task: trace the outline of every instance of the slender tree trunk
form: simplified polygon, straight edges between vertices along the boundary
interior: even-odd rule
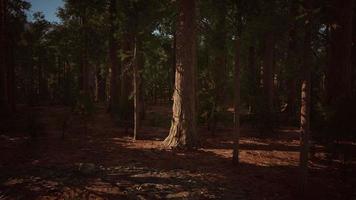
[[[134,65],[133,63],[133,68],[134,98],[134,134],[133,139],[136,140],[141,124],[141,113],[142,109],[141,94],[141,68],[143,63],[141,62],[142,58],[141,43],[140,39],[136,36],[135,39],[134,52],[133,59]]]
[[[274,98],[273,91],[273,68],[274,46],[274,37],[272,31],[268,31],[266,34],[263,52],[263,64],[261,69],[262,73],[262,94],[263,102],[259,109],[259,117],[260,123],[259,130],[260,134],[271,134],[273,131],[274,114],[273,111]]]
[[[240,43],[240,39],[242,32],[242,15],[241,11],[242,7],[240,1],[236,0],[236,7],[237,15],[236,13],[237,28],[235,38],[235,50],[234,83],[234,125],[233,146],[233,164],[237,165],[240,162],[239,157],[239,153],[240,147],[239,149],[240,131],[240,89],[241,85],[240,76]]]
[[[6,13],[7,1],[5,0],[0,0],[0,48],[1,52],[0,57],[0,109],[1,114],[2,114],[6,115],[9,110],[10,110],[8,100],[8,93],[7,88],[8,90],[7,81],[7,60],[8,56],[7,45],[6,17]]]
[[[39,54],[39,59],[37,64],[38,72],[37,70],[38,74],[38,92],[39,100],[43,100],[42,99],[44,95],[43,94],[43,70],[42,59],[42,55],[43,55],[41,51],[39,52],[40,56]]]
[[[15,64],[14,49],[13,45],[10,45],[9,50],[8,63],[7,61],[8,66],[7,71],[7,90],[8,94],[7,95],[10,112],[14,112],[16,110],[15,93],[16,86],[15,77]],[[12,40],[11,42],[13,42]]]
[[[292,1],[290,7],[290,12],[289,14],[292,21],[288,31],[289,36],[288,40],[289,40],[288,48],[287,63],[288,76],[287,81],[288,94],[287,99],[287,111],[290,121],[293,119],[296,113],[296,109],[297,87],[297,78],[295,75],[297,72],[297,53],[296,44],[297,40],[296,29],[296,23],[295,19],[297,16],[297,1]]]
[[[216,125],[218,121],[218,113],[219,108],[223,106],[223,103],[226,85],[227,63],[226,59],[227,55],[226,38],[227,38],[226,25],[226,11],[227,9],[225,0],[216,0],[215,3],[217,7],[218,11],[218,22],[215,28],[215,32],[213,38],[213,44],[215,51],[213,51],[215,55],[214,60],[213,73],[215,85],[214,92],[214,106],[212,106],[211,115],[209,120],[212,133],[214,136],[216,129]]]
[[[246,71],[247,71],[247,79],[252,87],[252,88],[249,93],[248,99],[248,103],[250,107],[249,110],[249,114],[250,114],[255,111],[254,110],[253,106],[255,106],[255,99],[257,95],[257,91],[259,83],[258,81],[259,79],[259,75],[256,64],[256,51],[254,46],[250,46],[249,48],[248,59],[248,67]]]
[[[302,82],[301,92],[300,129],[300,160],[299,164],[300,168],[301,188],[301,194],[304,195],[307,183],[308,164],[309,144],[310,125],[311,89],[311,57],[312,53],[311,48],[311,14],[312,10],[310,5],[312,4],[307,0],[306,0],[307,18],[305,28],[305,34],[303,51]]]
[[[263,81],[264,95],[267,102],[268,109],[268,113],[271,113],[273,110],[273,65],[274,45],[274,41],[273,34],[270,30],[266,35],[265,46],[264,54],[263,67]]]
[[[190,148],[197,145],[198,139],[196,128],[196,115],[195,83],[195,74],[196,38],[195,15],[195,0],[179,0],[179,13],[176,36],[177,42],[176,56],[177,60],[175,82],[175,89],[173,97],[174,102],[173,105],[173,110],[172,123],[168,137],[164,141],[165,146],[173,148]]]
[[[240,40],[237,36],[236,40],[235,49],[235,59],[234,80],[234,87],[235,85],[234,92],[234,135],[233,139],[234,143],[233,152],[233,162],[235,165],[239,163],[239,148],[240,128],[240,115],[239,117],[240,111],[240,61]]]
[[[121,81],[120,104],[120,115],[122,120],[132,122],[133,101],[129,99],[133,90],[133,89],[132,62],[134,38],[132,31],[127,33],[124,33],[123,40],[122,48],[124,53],[126,57],[122,62],[121,75]]]
[[[352,36],[352,27],[353,5],[354,0],[346,0],[342,1],[334,0],[332,1],[331,10],[332,24],[330,34],[329,58],[330,58],[328,67],[327,71],[326,82],[326,101],[328,105],[332,108],[336,110],[346,102],[351,97],[352,91],[352,77],[351,58]]]
[[[89,84],[90,78],[90,72],[88,60],[88,36],[86,30],[86,28],[87,24],[86,19],[85,13],[81,18],[82,34],[83,39],[84,37],[84,42],[81,54],[81,67],[80,65],[81,71],[81,89],[84,95],[91,98],[92,96],[91,97],[90,82]]]
[[[110,6],[109,10],[110,14],[110,47],[109,51],[111,64],[110,67],[111,67],[110,88],[110,94],[109,111],[113,112],[117,111],[118,108],[120,104],[119,99],[120,101],[120,70],[121,72],[120,62],[118,58],[118,43],[116,37],[115,39],[115,34],[117,31],[117,25],[115,21],[117,17],[116,0],[111,0],[110,2]]]

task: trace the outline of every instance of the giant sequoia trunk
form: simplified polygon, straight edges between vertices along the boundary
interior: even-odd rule
[[[164,143],[166,146],[174,148],[189,148],[197,145],[196,116],[195,82],[196,52],[196,40],[195,13],[195,0],[179,0],[179,13],[176,36],[176,60],[177,58],[175,81],[175,88],[173,96],[174,103],[173,104],[173,111],[172,122],[169,134]]]
[[[330,33],[329,60],[326,79],[326,101],[328,105],[332,108],[336,109],[340,106],[344,104],[350,97],[352,93],[352,77],[351,58],[352,36],[352,26],[353,4],[353,0],[345,0],[343,1],[333,0],[331,9],[333,19]]]

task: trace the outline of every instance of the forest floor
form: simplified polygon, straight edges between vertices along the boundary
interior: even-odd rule
[[[169,123],[170,107],[151,107],[147,113],[147,118],[137,141],[131,141],[132,131],[119,128],[102,106],[90,121],[87,133],[79,117],[75,116],[70,117],[71,124],[63,139],[62,135],[61,120],[70,116],[63,114],[69,112],[68,108],[57,106],[51,107],[35,107],[32,115],[28,115],[28,108],[20,108],[16,116],[5,120],[0,130],[0,200],[17,199],[182,199],[356,199],[356,164],[354,156],[346,162],[341,162],[343,155],[331,160],[325,158],[325,147],[316,144],[315,156],[311,159],[307,191],[304,197],[299,196],[298,174],[299,136],[296,129],[286,128],[278,130],[272,138],[263,138],[254,133],[253,129],[243,126],[241,144],[241,164],[236,168],[231,164],[232,147],[231,136],[232,130],[228,128],[218,129],[214,137],[204,128],[200,128],[199,132],[203,141],[200,148],[192,151],[175,151],[163,148],[161,142],[169,132]],[[38,134],[36,138],[28,137],[28,121],[37,124]],[[349,143],[348,147],[355,153],[356,143]]]

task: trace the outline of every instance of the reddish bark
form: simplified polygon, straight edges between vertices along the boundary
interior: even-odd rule
[[[196,107],[195,88],[196,84],[195,79],[196,46],[195,8],[195,0],[179,0],[179,13],[176,36],[177,44],[176,55],[177,61],[175,79],[175,89],[173,97],[174,102],[173,105],[173,110],[172,123],[168,137],[165,139],[164,144],[169,147],[174,148],[180,147],[181,148],[190,148],[197,145],[196,116]]]

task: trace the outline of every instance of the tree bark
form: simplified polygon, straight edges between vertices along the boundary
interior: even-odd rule
[[[303,51],[302,81],[301,79],[302,86],[301,89],[301,97],[300,120],[300,160],[299,164],[300,170],[300,178],[301,194],[304,195],[307,183],[308,164],[309,144],[310,125],[311,89],[311,60],[310,56],[312,55],[311,46],[311,14],[312,10],[310,1],[306,0],[307,17],[305,27],[305,31]]]
[[[140,116],[141,109],[140,94],[141,94],[140,81],[141,83],[140,72],[140,65],[141,63],[139,61],[141,52],[140,51],[140,47],[139,42],[140,42],[137,36],[136,36],[134,40],[135,45],[134,43],[133,62],[133,78],[134,98],[134,133],[133,140],[136,140],[141,124],[141,114]]]
[[[239,164],[239,149],[240,129],[240,101],[240,40],[237,36],[236,40],[235,49],[235,59],[234,80],[234,87],[235,85],[234,92],[234,135],[233,139],[234,143],[233,150],[233,161],[234,165]]]
[[[288,41],[287,68],[288,72],[287,83],[288,92],[287,99],[287,109],[288,117],[290,120],[294,119],[296,113],[296,109],[297,87],[297,75],[296,77],[298,65],[297,58],[297,51],[296,44],[297,40],[296,29],[296,23],[295,19],[297,16],[297,1],[292,1],[290,7],[290,11],[289,15],[291,19],[291,24],[288,31],[288,37],[289,43]]]
[[[173,148],[191,148],[197,145],[198,139],[196,128],[196,115],[195,82],[196,46],[196,37],[195,14],[196,13],[195,0],[179,0],[179,13],[176,36],[177,43],[176,56],[177,62],[176,66],[175,85],[175,90],[173,96],[174,103],[173,104],[173,111],[172,122],[169,134],[163,143],[165,146]]]
[[[175,71],[176,65],[176,34],[174,31],[173,35],[172,46],[172,91],[174,91],[175,79],[175,73],[176,69]]]
[[[263,70],[263,84],[264,96],[267,102],[268,109],[268,113],[272,113],[273,109],[273,65],[274,45],[274,41],[273,32],[269,31],[266,36],[264,51]]]
[[[0,48],[1,52],[0,61],[0,108],[1,112],[0,114],[6,115],[9,110],[10,110],[9,105],[8,99],[7,72],[7,63],[8,53],[7,49],[6,18],[6,11],[7,1],[5,0],[0,0]]]
[[[331,26],[330,36],[329,57],[330,58],[327,71],[326,82],[326,103],[332,108],[336,109],[343,104],[347,100],[351,98],[352,92],[352,75],[351,58],[352,36],[352,27],[353,5],[353,0],[343,0],[345,1],[332,0],[331,15],[333,20]]]
[[[214,104],[212,108],[209,121],[211,129],[212,135],[214,135],[216,130],[216,125],[218,121],[218,116],[219,108],[223,106],[223,103],[226,85],[227,63],[227,49],[226,40],[227,36],[226,27],[226,13],[227,9],[225,0],[216,0],[215,3],[217,7],[218,11],[218,21],[215,27],[215,32],[213,36],[213,41],[214,53],[214,57],[213,76],[215,85],[214,90]]]
[[[125,58],[122,61],[121,73],[120,94],[120,108],[119,106],[120,114],[120,118],[125,121],[129,121],[132,122],[133,101],[129,99],[133,90],[133,81],[132,68],[133,70],[132,63],[133,59],[132,58],[133,54],[134,34],[131,32],[126,32],[123,36],[123,41],[122,45],[123,53],[125,54]]]
[[[15,62],[14,49],[13,45],[14,41],[12,39],[11,42],[8,48],[9,54],[8,53],[7,70],[7,90],[8,94],[7,95],[8,99],[9,111],[12,112],[16,111],[16,105],[15,92],[16,88],[15,71]]]
[[[111,71],[110,82],[110,95],[109,110],[111,113],[115,112],[119,108],[120,102],[119,103],[120,97],[120,78],[119,74],[121,70],[119,58],[118,60],[118,43],[116,37],[115,39],[115,34],[117,31],[117,25],[115,22],[117,16],[116,1],[117,0],[111,0],[110,2],[110,6],[109,10],[110,14],[110,50],[109,48],[110,60],[111,64],[110,67]]]

